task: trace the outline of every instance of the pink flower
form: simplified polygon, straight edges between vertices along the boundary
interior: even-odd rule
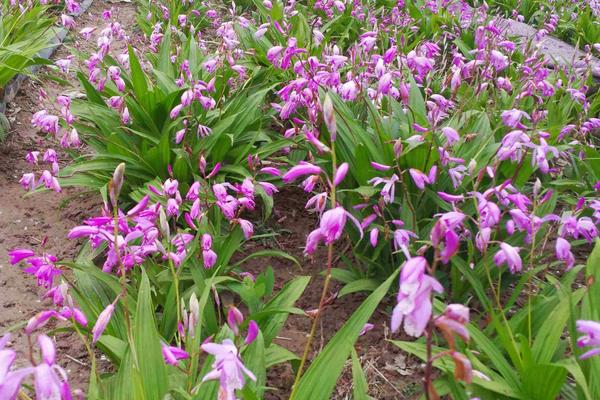
[[[5,347],[10,338],[10,334],[5,334],[0,340],[0,398],[10,400],[15,400],[21,386],[21,383],[25,377],[33,372],[33,368],[28,368],[16,369],[12,368],[17,355],[17,353],[13,350],[5,349]]]
[[[324,237],[325,244],[329,244],[339,239],[343,231],[346,221],[347,212],[344,208],[339,206],[335,208],[327,211],[322,216],[319,229]]]
[[[452,146],[455,143],[460,140],[460,137],[458,133],[454,128],[450,127],[445,127],[443,128],[442,129],[442,134],[446,137],[448,144],[448,145]]]
[[[522,270],[522,261],[518,251],[521,250],[517,247],[514,247],[506,243],[502,242],[500,245],[500,250],[496,253],[494,257],[494,261],[498,267],[506,263],[509,268],[510,272],[513,274]]]
[[[521,118],[524,117],[527,119],[530,119],[530,116],[526,112],[516,109],[512,109],[503,112],[501,116],[503,124],[511,128],[516,128],[523,129],[524,127],[520,122]]]
[[[13,265],[14,265],[25,259],[29,258],[34,256],[35,254],[32,250],[24,249],[14,249],[10,251],[9,252],[9,262]]]
[[[345,177],[348,171],[349,167],[348,163],[345,162],[339,166],[336,172],[333,182],[334,186],[338,186],[343,180]]]
[[[432,314],[432,305],[430,297],[432,291],[439,293],[443,292],[443,288],[439,282],[434,278],[426,275],[427,262],[424,257],[414,257],[405,262],[400,273],[400,285],[397,300],[398,303],[393,310],[391,325],[392,332],[396,332],[404,322],[404,329],[406,333],[412,336],[417,337],[421,336]]]
[[[260,330],[258,325],[254,320],[250,320],[248,327],[248,331],[245,339],[244,342],[246,345],[250,344],[255,340],[258,335],[259,331]]]
[[[212,343],[206,343],[201,346],[202,349],[216,358],[212,365],[213,369],[204,376],[203,381],[218,379],[220,382],[220,388],[221,392],[220,397],[223,400],[236,400],[235,391],[243,388],[245,383],[245,376],[256,382],[256,378],[252,372],[245,367],[239,356],[238,350],[231,339],[224,339],[222,344]]]
[[[591,346],[595,347],[583,354],[580,358],[584,359],[600,354],[600,323],[594,321],[586,320],[579,320],[576,322],[577,330],[585,335],[580,337],[579,337],[576,344],[580,347]]]
[[[93,343],[96,343],[108,325],[110,321],[115,308],[113,303],[111,303],[99,314],[96,322],[92,330],[93,338]]]
[[[433,166],[430,171],[428,175],[419,170],[412,168],[409,169],[410,176],[415,184],[420,190],[424,189],[426,184],[431,184],[435,183],[435,180],[437,171],[437,167]]]
[[[469,341],[469,333],[465,326],[469,321],[469,308],[461,304],[449,304],[444,312],[444,314],[436,318],[434,323],[437,328],[447,333],[448,338],[454,333],[461,337],[465,342]]]
[[[181,359],[185,359],[189,358],[189,354],[184,350],[178,347],[172,346],[167,345],[163,343],[162,346],[162,353],[165,363],[172,365],[177,365]]]
[[[571,251],[571,246],[569,242],[563,238],[558,237],[556,241],[555,252],[557,259],[565,262],[567,270],[571,269],[575,263],[574,256]]]
[[[317,175],[321,173],[321,168],[317,166],[307,163],[303,162],[291,168],[288,172],[284,174],[282,178],[284,183],[289,183],[297,179],[298,177],[306,175]]]
[[[75,23],[74,18],[68,15],[64,14],[62,14],[60,18],[61,22],[61,23],[65,28],[70,29],[74,28],[75,27]]]

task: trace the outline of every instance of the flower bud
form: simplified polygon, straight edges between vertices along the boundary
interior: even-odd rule
[[[337,128],[336,120],[333,105],[330,97],[327,93],[323,102],[322,108],[324,121],[330,134],[331,141],[334,142],[336,138]]]
[[[114,311],[114,304],[111,303],[100,313],[96,322],[92,330],[93,338],[93,343],[96,343],[106,328],[111,319],[112,315]]]
[[[349,165],[345,162],[338,167],[334,177],[334,181],[333,182],[334,186],[337,186],[342,182],[346,175],[348,171]]]
[[[231,306],[228,312],[227,321],[227,323],[237,337],[238,333],[239,335],[239,325],[241,325],[242,324],[244,319],[243,315],[240,310],[235,307],[236,306]]]
[[[164,208],[161,206],[159,209],[159,225],[162,235],[168,239],[169,237],[170,239],[170,230],[166,214]]]
[[[120,163],[116,168],[113,174],[113,178],[109,183],[109,196],[113,207],[117,208],[118,198],[123,184],[125,168],[125,163]]]
[[[249,322],[247,335],[244,342],[246,344],[251,344],[256,338],[259,332],[259,327],[257,323],[253,320]]]

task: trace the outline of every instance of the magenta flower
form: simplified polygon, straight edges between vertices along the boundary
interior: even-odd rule
[[[556,257],[559,260],[565,262],[567,270],[571,269],[575,263],[574,256],[571,251],[571,246],[569,242],[563,238],[558,237],[556,241],[555,251]]]
[[[24,249],[14,249],[10,251],[9,250],[8,256],[9,254],[9,262],[13,265],[14,265],[25,259],[29,258],[34,256],[35,254],[32,250]]]
[[[17,353],[13,350],[5,349],[6,344],[10,338],[10,334],[5,334],[0,340],[0,398],[8,400],[15,400],[19,391],[22,382],[25,377],[33,372],[33,368],[12,369]]]
[[[435,183],[437,170],[437,166],[433,166],[430,171],[427,175],[421,171],[410,167],[409,172],[411,177],[416,186],[421,190],[423,190],[426,184],[431,184]]]
[[[367,182],[375,186],[377,186],[383,183],[384,185],[380,193],[382,197],[384,202],[389,204],[393,202],[395,197],[395,183],[399,181],[399,177],[395,173],[389,178],[375,177]],[[373,163],[370,164],[373,165]]]
[[[162,346],[162,353],[165,363],[172,365],[177,365],[181,359],[185,359],[189,358],[189,354],[184,350],[178,347],[168,345],[163,343]]]
[[[338,168],[335,175],[333,182],[334,185],[337,186],[342,182],[345,177],[347,173],[349,168],[349,164],[347,163],[342,163]]]
[[[469,322],[469,308],[461,304],[449,304],[443,314],[435,319],[434,323],[437,328],[447,333],[449,338],[454,333],[461,337],[465,342],[469,341],[469,333],[465,325]]]
[[[260,330],[258,325],[254,320],[250,320],[249,324],[248,325],[248,331],[246,337],[244,341],[245,344],[250,344],[255,340],[258,335],[259,331]]]
[[[498,267],[506,263],[509,268],[510,272],[514,274],[522,270],[522,261],[518,251],[521,250],[517,247],[514,247],[504,242],[500,243],[500,249],[494,256],[494,261]]]
[[[320,224],[320,230],[324,238],[325,244],[329,244],[339,239],[343,231],[346,222],[347,212],[343,207],[339,207],[329,210],[323,214]]]
[[[527,120],[532,118],[525,112],[521,110],[515,109],[510,109],[512,110],[507,110],[502,113],[501,117],[504,124],[508,127],[513,128],[517,128],[521,129],[525,128],[520,121],[524,116]]]
[[[298,177],[306,175],[317,175],[321,173],[321,168],[317,166],[307,163],[303,162],[291,168],[288,172],[284,174],[282,178],[284,183],[289,183],[297,179]]]
[[[432,291],[439,293],[443,292],[443,288],[439,282],[433,277],[426,275],[427,262],[425,258],[420,257],[414,257],[405,262],[400,273],[400,283],[399,292],[397,298],[398,303],[395,307],[392,313],[391,327],[392,332],[396,332],[404,322],[404,329],[406,333],[412,336],[417,337],[421,336],[427,324],[431,317],[432,311],[431,295]]]
[[[111,303],[99,314],[96,322],[92,330],[93,338],[93,343],[96,343],[108,325],[110,321],[115,308],[113,303]]]
[[[442,128],[442,133],[446,138],[448,145],[452,146],[455,143],[460,140],[460,137],[458,133],[454,128],[450,127],[446,127]]]
[[[202,380],[203,382],[210,380],[219,379],[220,383],[220,391],[219,398],[223,400],[236,400],[235,391],[243,388],[245,383],[245,376],[256,382],[256,376],[245,367],[239,356],[238,350],[234,344],[230,339],[225,339],[222,344],[212,343],[206,343],[201,346],[202,349],[216,358],[212,366],[214,369],[207,373]]]
[[[577,330],[585,335],[578,338],[577,343],[579,347],[594,346],[594,348],[590,350],[583,354],[580,358],[585,359],[600,354],[600,323],[598,322],[587,320],[578,320],[576,323]]]

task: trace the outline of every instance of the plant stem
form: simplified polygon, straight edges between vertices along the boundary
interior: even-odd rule
[[[173,279],[175,290],[176,299],[177,315],[177,325],[181,320],[181,306],[180,302],[181,302],[179,291],[179,287],[178,276],[175,270],[173,261],[169,256],[169,266]],[[177,340],[179,347],[181,344],[181,338],[178,333]],[[177,331],[178,332],[178,328]]]
[[[328,248],[327,271],[316,316],[313,321],[311,328],[299,367],[295,378],[290,397],[290,400],[293,400],[297,390],[298,384],[302,375],[305,364],[316,332],[316,328],[325,302],[331,278],[331,272],[333,261],[333,243],[329,243]],[[335,177],[337,170],[335,147],[335,142],[331,142],[331,146],[333,173],[332,177]],[[331,181],[331,207],[335,209],[336,203],[336,187],[333,178]]]

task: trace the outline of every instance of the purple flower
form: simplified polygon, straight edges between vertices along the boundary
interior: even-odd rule
[[[574,256],[571,251],[571,246],[569,242],[563,238],[558,237],[556,241],[555,251],[556,257],[559,260],[565,262],[567,270],[572,268],[575,263]]]
[[[436,174],[437,170],[436,166],[433,166],[430,171],[428,175],[419,170],[412,168],[409,169],[410,176],[415,184],[420,190],[424,189],[426,184],[431,184],[435,183]]]
[[[9,262],[13,265],[14,265],[25,259],[29,258],[34,256],[35,254],[32,250],[24,249],[14,249],[10,251],[9,250],[8,256],[9,254]]]
[[[454,128],[450,127],[446,127],[442,128],[442,133],[446,138],[448,145],[452,146],[455,143],[460,140],[460,137],[458,133]]]
[[[391,328],[393,332],[397,331],[404,322],[404,331],[410,335],[416,337],[421,336],[432,314],[432,305],[430,297],[433,290],[438,293],[443,292],[443,288],[439,282],[433,277],[426,275],[427,262],[425,258],[421,257],[413,257],[404,263],[400,275],[400,284],[397,302],[392,314]]]
[[[42,362],[35,367],[34,376],[35,374],[35,390],[37,399],[71,399],[71,393],[69,385],[66,378],[66,373],[62,368],[55,364],[55,357],[56,353],[53,341],[47,335],[39,335],[38,342],[42,355]]]
[[[99,314],[96,322],[92,330],[93,338],[93,343],[96,343],[106,328],[110,321],[115,308],[113,303],[111,303]]]
[[[379,229],[375,228],[373,228],[370,232],[370,236],[369,234],[370,239],[370,243],[372,247],[377,247],[379,231]]]
[[[170,118],[173,119],[177,118],[183,107],[183,105],[181,104],[179,104],[173,108],[170,112]]]
[[[162,346],[162,353],[165,363],[172,365],[177,365],[180,360],[189,358],[189,354],[184,350],[178,347],[168,345],[163,343]]]
[[[208,353],[214,355],[215,359],[214,363],[212,364],[213,370],[209,372],[203,377],[202,381],[219,379],[220,383],[220,393],[219,398],[223,400],[236,400],[235,391],[243,388],[245,383],[245,376],[256,382],[256,376],[245,367],[239,356],[238,350],[234,344],[230,339],[225,339],[222,344],[212,343],[205,343],[200,347]]]
[[[244,322],[244,317],[240,310],[234,306],[230,306],[227,316],[227,324],[237,337],[239,333],[239,326]]]
[[[498,267],[505,263],[507,264],[511,273],[516,273],[522,271],[522,261],[518,251],[521,250],[517,247],[514,247],[506,243],[502,242],[500,245],[500,249],[494,256],[494,261]]]
[[[469,321],[469,308],[461,304],[449,304],[443,314],[435,319],[435,324],[437,328],[447,333],[449,338],[454,333],[461,337],[465,342],[469,341],[469,332],[465,326]]]
[[[391,166],[386,165],[375,162],[370,162],[370,165],[375,169],[381,171],[386,171],[392,168]]]
[[[349,168],[349,164],[345,162],[339,166],[336,172],[333,182],[334,186],[338,186],[343,180],[345,177],[347,173]]]
[[[590,350],[583,354],[580,358],[584,359],[600,354],[600,323],[598,322],[587,320],[578,320],[576,323],[577,331],[578,331],[585,335],[578,338],[577,343],[579,347],[594,346],[594,348]]]
[[[246,337],[244,341],[245,344],[250,344],[255,340],[258,335],[259,331],[259,327],[257,323],[253,320],[249,321],[248,330]]]
[[[215,264],[217,260],[217,254],[211,249],[207,249],[209,250],[203,250],[202,254],[203,262],[205,268],[208,269],[212,268]]]
[[[374,186],[378,186],[379,184],[384,183],[384,185],[380,193],[382,197],[384,202],[389,204],[393,202],[395,197],[395,182],[399,181],[399,177],[395,174],[393,174],[392,177],[388,178],[377,177],[367,181]]]
[[[282,177],[284,183],[289,183],[297,179],[298,177],[306,175],[317,175],[321,173],[321,168],[317,166],[307,163],[301,163],[293,167],[286,173]]]
[[[531,119],[529,115],[525,112],[517,109],[505,110],[501,115],[502,121],[507,127],[513,128],[517,128],[521,129],[525,128],[520,122],[523,117],[527,119]]]
[[[324,237],[325,244],[329,244],[339,239],[343,231],[346,221],[347,214],[346,210],[342,207],[339,206],[335,208],[327,211],[322,216],[319,229]]]

